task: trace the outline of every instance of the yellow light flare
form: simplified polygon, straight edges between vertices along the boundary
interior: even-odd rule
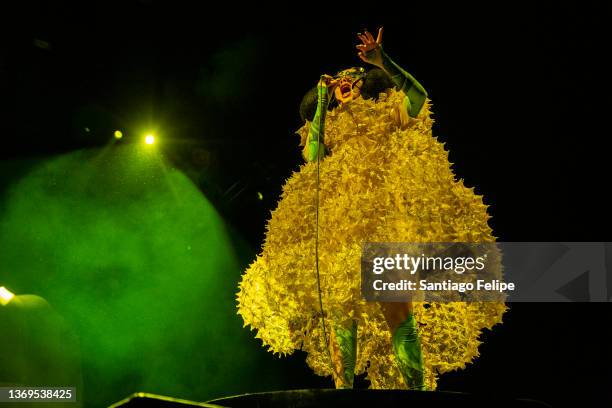
[[[0,305],[5,306],[13,299],[15,295],[3,286],[1,287],[0,288]]]

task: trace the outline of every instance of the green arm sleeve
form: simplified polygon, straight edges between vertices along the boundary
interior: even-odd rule
[[[329,101],[328,88],[325,86],[317,85],[318,95],[318,100],[316,112],[310,127],[307,142],[307,161],[313,161],[317,159],[317,152],[320,159],[325,155],[325,148],[323,142],[325,118],[327,112]]]
[[[408,114],[413,118],[417,116],[425,102],[427,98],[427,93],[420,83],[411,75],[400,67],[388,57],[388,56],[382,49],[383,68],[391,77],[398,90],[403,91],[407,99],[404,104],[407,105]]]

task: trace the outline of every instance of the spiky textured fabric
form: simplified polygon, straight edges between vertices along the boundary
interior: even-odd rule
[[[366,371],[372,388],[406,388],[396,364],[388,328],[379,305],[362,300],[360,292],[360,267],[361,245],[365,242],[495,242],[487,222],[489,215],[481,197],[454,177],[445,147],[432,136],[429,102],[415,119],[408,118],[403,107],[403,93],[392,91],[388,95],[382,94],[378,101],[357,99],[328,113],[325,125],[325,144],[329,154],[320,161],[319,258],[323,304],[328,329],[336,323],[344,324],[351,319],[358,321],[358,345],[356,373]],[[243,275],[238,294],[238,312],[270,351],[282,355],[301,349],[308,353],[307,363],[319,375],[328,376],[332,374],[321,325],[315,266],[315,209],[317,161],[304,164],[286,181],[281,198],[268,223],[263,250]],[[425,367],[425,381],[428,389],[435,389],[437,376],[442,373],[463,368],[478,355],[479,337],[482,330],[499,323],[506,308],[503,303],[414,303],[414,313],[418,323]],[[309,126],[307,122],[298,132],[304,146]]]

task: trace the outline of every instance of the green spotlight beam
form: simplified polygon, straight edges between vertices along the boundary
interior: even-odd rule
[[[183,174],[164,163],[160,154],[139,143],[104,148],[100,151],[80,151],[44,162],[13,187],[7,195],[0,218],[0,283],[17,293],[31,293],[44,297],[74,330],[80,339],[86,407],[103,407],[132,392],[143,391],[195,400],[204,400],[222,395],[277,388],[283,381],[279,370],[260,368],[274,362],[248,334],[235,312],[235,294],[242,267],[224,224],[212,205]],[[0,349],[8,347],[0,337]]]

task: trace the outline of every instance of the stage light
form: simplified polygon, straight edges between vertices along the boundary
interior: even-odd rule
[[[257,196],[260,201],[263,200],[263,194],[261,192],[257,192]]]
[[[5,306],[16,296],[3,286],[1,287],[0,288],[0,305]]]
[[[145,143],[149,145],[150,145],[154,144],[155,140],[155,139],[154,135],[150,134],[148,134],[145,138]]]
[[[121,139],[123,137],[123,133],[119,130],[115,130],[114,135],[115,139]]]

